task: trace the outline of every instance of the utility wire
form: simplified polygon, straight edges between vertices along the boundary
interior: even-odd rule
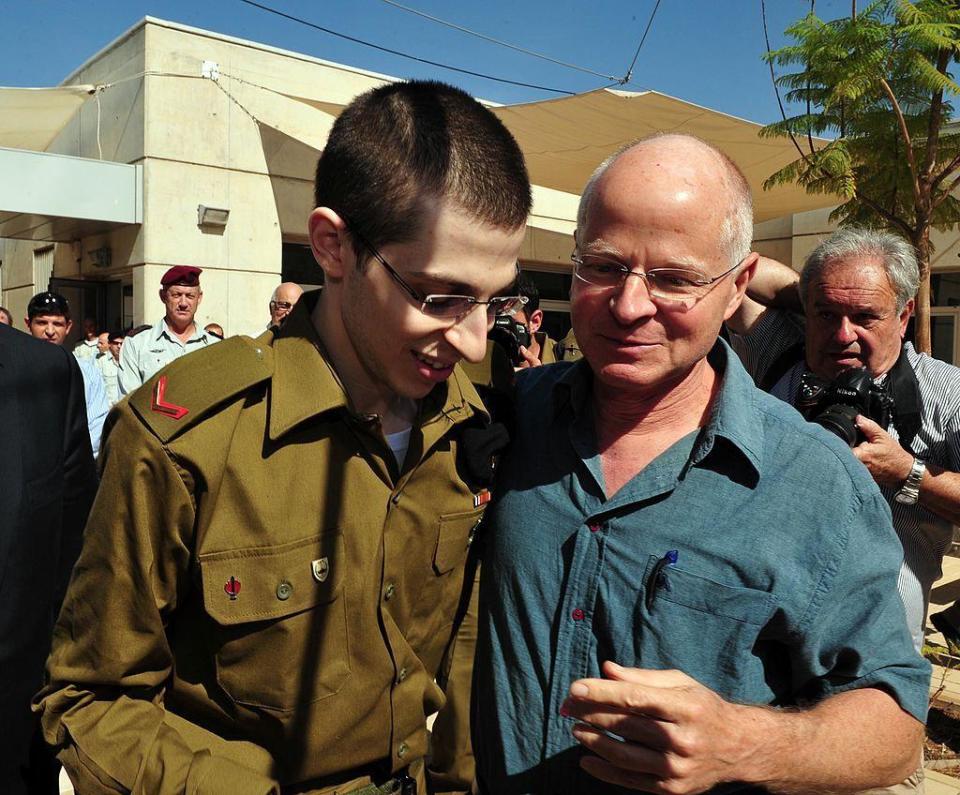
[[[281,11],[253,0],[240,0],[240,2],[281,17],[334,36],[384,52],[425,64],[487,80],[559,94],[575,96],[575,92],[498,77],[422,58],[376,44],[326,28],[299,17]]]
[[[483,40],[557,65],[618,83],[625,82],[618,77],[602,73],[548,56],[481,33],[402,4],[393,0],[380,0],[386,4],[428,20]]]
[[[660,0],[657,0],[646,27],[637,48],[629,67],[624,77],[620,82],[624,84],[628,83],[632,77],[633,70],[641,49],[645,41],[650,30],[660,4]]]

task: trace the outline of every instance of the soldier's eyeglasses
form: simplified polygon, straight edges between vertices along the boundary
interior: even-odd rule
[[[574,263],[574,276],[591,287],[603,289],[618,288],[630,275],[644,280],[651,298],[664,309],[689,309],[706,295],[721,280],[734,271],[742,264],[743,259],[718,276],[711,277],[694,270],[679,268],[657,268],[646,271],[632,270],[620,262],[596,255],[574,253],[570,258]]]
[[[392,278],[419,306],[420,311],[431,317],[447,319],[459,319],[471,312],[475,307],[481,305],[485,306],[488,322],[492,322],[498,314],[511,314],[528,302],[527,298],[519,295],[503,296],[496,296],[487,301],[480,300],[474,296],[445,294],[424,294],[409,285],[376,249],[364,239],[351,224],[351,229],[357,239],[386,270]],[[519,263],[516,263],[516,272],[518,279],[520,274]]]

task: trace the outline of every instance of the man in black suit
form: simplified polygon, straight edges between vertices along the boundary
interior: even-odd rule
[[[58,763],[42,744],[29,701],[42,684],[44,662],[50,647],[53,625],[81,545],[82,533],[98,482],[87,427],[83,382],[77,362],[69,352],[0,324],[0,557],[0,724],[3,738],[0,744],[0,792],[10,795],[57,792]]]

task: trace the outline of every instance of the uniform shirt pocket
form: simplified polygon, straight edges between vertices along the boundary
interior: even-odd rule
[[[437,539],[433,561],[434,570],[437,575],[444,575],[463,563],[483,515],[484,507],[472,511],[439,516]]]
[[[351,672],[349,641],[343,585],[344,552],[342,535],[333,533],[280,545],[201,554],[199,558],[205,613],[213,620],[208,638],[219,685],[231,699],[240,704],[290,712],[300,704],[315,702],[338,693]]]

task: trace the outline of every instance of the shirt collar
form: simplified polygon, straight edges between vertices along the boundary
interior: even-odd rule
[[[270,412],[270,437],[275,440],[295,426],[310,418],[332,410],[340,409],[353,413],[344,389],[330,361],[311,319],[311,315],[319,296],[319,290],[301,297],[274,336]],[[451,378],[435,387],[420,404],[420,425],[425,426],[444,417],[454,423],[464,420],[475,413],[487,414],[483,404],[472,384],[457,366]]]
[[[724,451],[733,451],[750,465],[755,476],[759,478],[762,461],[763,439],[763,421],[755,404],[757,388],[726,342],[719,338],[708,355],[708,360],[721,378],[721,384],[707,425],[702,431],[691,456],[690,465],[698,465],[715,452],[713,457],[721,467],[727,462]],[[580,359],[558,378],[554,396],[555,417],[559,415],[565,405],[576,418],[588,405],[593,375],[586,359]],[[718,447],[717,438],[729,443]]]
[[[179,340],[178,336],[169,327],[164,316],[154,328],[154,338],[158,341],[164,336],[171,340]],[[194,334],[186,341],[201,340],[206,341],[208,335],[198,324],[194,323]]]
[[[760,392],[726,341],[720,338],[708,355],[708,360],[722,379],[720,388],[707,425],[694,449],[691,464],[698,464],[716,450],[716,459],[722,460],[725,449],[735,451],[753,468],[755,476],[759,477],[762,464],[763,438],[763,420],[756,405],[756,397]],[[730,444],[718,449],[716,443],[717,438],[723,439]]]

